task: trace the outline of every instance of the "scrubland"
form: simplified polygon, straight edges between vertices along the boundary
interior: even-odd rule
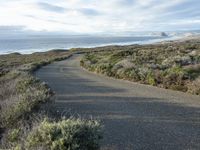
[[[107,76],[160,87],[163,88],[176,90],[193,94],[200,95],[200,39],[192,39],[184,41],[144,45],[114,46],[110,46],[95,48],[85,48],[71,49],[70,51],[54,50],[46,52],[23,55],[16,53],[5,55],[0,55],[0,141],[0,149],[13,149],[17,150],[30,149],[43,149],[62,150],[66,149],[70,150],[89,149],[95,150],[100,148],[99,144],[102,137],[102,125],[97,120],[86,120],[79,118],[73,118],[73,116],[66,118],[57,115],[52,108],[54,103],[53,92],[45,83],[33,76],[34,72],[41,67],[50,63],[68,58],[74,53],[85,53],[79,64],[90,71],[106,75]]]
[[[173,42],[161,43],[146,45],[119,46],[112,47],[108,47],[103,51],[97,51],[100,49],[92,49],[96,52],[88,52],[83,58],[80,63],[82,67],[86,68],[90,71],[102,74],[119,79],[123,79],[144,84],[148,84],[154,86],[156,86],[168,89],[176,90],[193,94],[200,95],[200,39],[196,38],[197,39],[193,39],[179,42],[180,41]]]
[[[70,52],[58,50],[54,50],[48,52],[23,55],[16,53],[0,56],[0,86],[1,84],[0,93],[0,141],[1,139],[0,148],[3,149],[14,149],[18,150],[25,149],[44,149],[61,150],[68,149],[72,150],[81,149],[99,149],[99,141],[101,138],[101,126],[98,121],[92,120],[86,120],[79,118],[67,118],[63,119],[62,116],[55,116],[55,112],[51,109],[53,102],[53,93],[49,87],[43,82],[33,76],[34,71],[43,66],[55,61],[63,60],[71,56]]]

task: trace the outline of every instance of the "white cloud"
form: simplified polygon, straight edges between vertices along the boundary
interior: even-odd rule
[[[141,30],[169,30],[168,24],[172,30],[172,28],[176,29],[178,23],[185,28],[192,28],[192,25],[188,23],[184,23],[184,15],[188,16],[187,15],[184,5],[186,2],[191,4],[187,10],[193,10],[192,14],[198,14],[195,16],[190,16],[190,18],[187,17],[185,22],[194,22],[198,24],[200,19],[198,16],[200,13],[200,11],[192,8],[194,6],[199,4],[198,0],[175,0],[171,1],[155,0],[100,0],[102,1],[94,0],[57,0],[56,2],[53,0],[43,0],[42,2],[39,0],[8,0],[0,0],[1,7],[0,12],[0,26],[24,26],[28,29],[39,31],[43,30],[50,31],[76,32],[83,33],[110,32],[136,31]],[[184,9],[180,9],[182,5]]]

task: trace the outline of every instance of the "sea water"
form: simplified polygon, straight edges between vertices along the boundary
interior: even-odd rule
[[[29,35],[25,36],[25,35],[21,36],[17,35],[19,36],[10,36],[8,37],[4,36],[0,36],[0,54],[5,54],[17,52],[24,54],[28,54],[29,53],[47,51],[53,49],[64,49],[77,48],[81,47],[82,48],[112,45],[123,45],[140,44],[151,43],[159,41],[161,41],[169,39],[169,37],[165,37],[147,36],[86,36],[80,36],[58,35]]]

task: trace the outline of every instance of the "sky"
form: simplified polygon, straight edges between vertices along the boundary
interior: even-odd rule
[[[75,33],[85,34],[86,33],[123,33],[133,31],[164,31],[187,30],[196,30],[200,29],[200,0],[0,0],[0,31],[5,32],[31,31],[40,32],[52,32]]]

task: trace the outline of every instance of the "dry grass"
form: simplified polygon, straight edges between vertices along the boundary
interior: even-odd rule
[[[39,111],[40,106],[50,99],[51,95],[52,95],[50,90],[47,85],[32,76],[32,72],[38,68],[42,66],[52,62],[52,61],[65,59],[65,58],[70,56],[69,52],[63,51],[51,51],[44,53],[38,53],[27,55],[22,55],[15,53],[16,54],[2,55],[0,57],[0,130],[6,134],[9,131],[19,127],[24,128],[20,125],[25,123],[32,124],[31,115]]]
[[[57,121],[48,121],[43,118],[55,116],[48,111],[51,106],[52,92],[46,84],[35,78],[32,74],[37,69],[54,61],[62,60],[71,56],[70,52],[62,51],[54,51],[56,50],[43,53],[36,53],[28,55],[21,55],[17,53],[6,55],[1,55],[0,58],[0,139],[1,141],[0,148],[20,150],[25,149],[39,149],[43,150],[48,149],[56,149],[60,150],[67,149],[71,150],[86,149],[99,149],[99,143],[101,131],[100,124],[96,121],[90,121],[71,118],[66,120],[58,120],[61,118],[56,118]]]

